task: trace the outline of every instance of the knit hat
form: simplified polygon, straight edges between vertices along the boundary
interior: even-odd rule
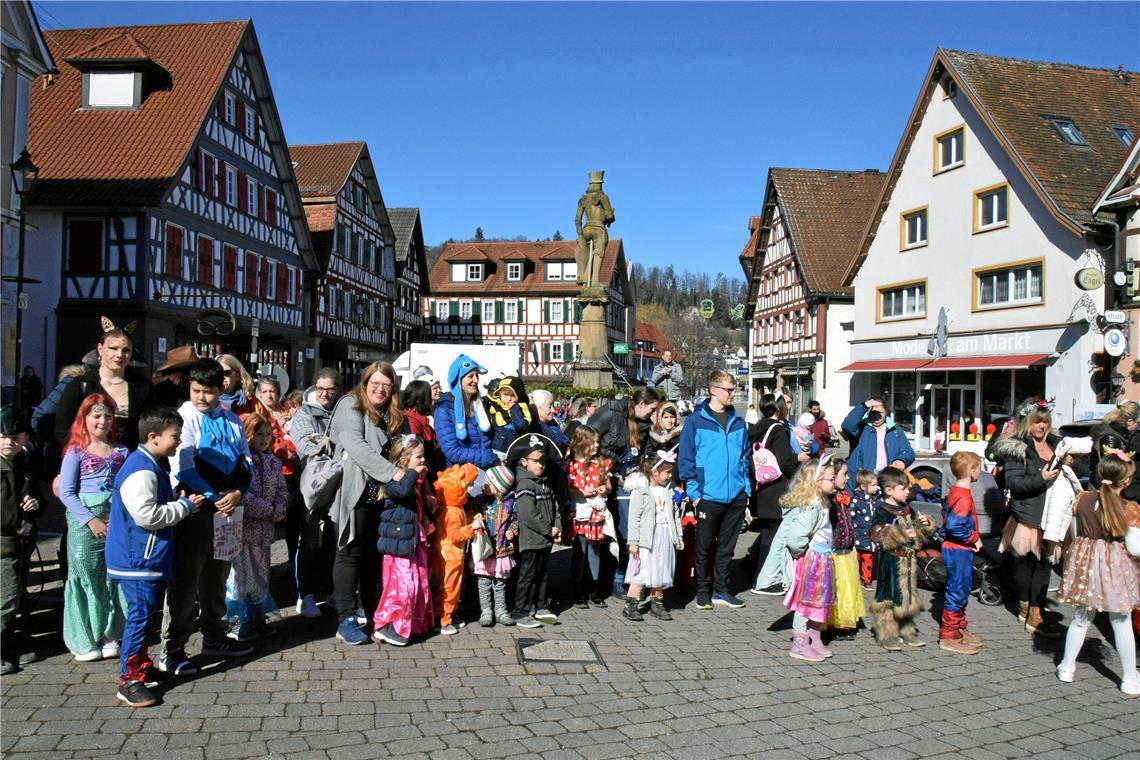
[[[501,464],[490,468],[486,471],[486,482],[490,485],[492,492],[496,495],[501,495],[509,491],[514,482],[514,477],[512,469],[505,465]]]
[[[29,432],[29,428],[23,415],[19,414],[12,405],[4,405],[0,410],[0,434],[8,436],[13,436]]]
[[[816,421],[815,416],[809,412],[805,412],[797,419],[797,426],[805,428],[810,428]]]
[[[483,374],[487,372],[486,368],[476,362],[466,354],[460,354],[451,364],[448,373],[448,384],[453,395],[455,432],[458,440],[463,441],[468,440],[468,436],[462,390],[459,386],[460,379],[473,371]],[[481,431],[486,432],[490,430],[490,425],[485,412],[481,404],[473,404],[475,412]]]

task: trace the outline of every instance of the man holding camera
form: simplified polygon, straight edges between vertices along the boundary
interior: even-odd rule
[[[662,362],[656,366],[652,374],[649,386],[657,392],[664,400],[676,402],[682,398],[682,386],[685,381],[683,367],[673,362],[673,353],[669,350],[664,350],[662,354]]]
[[[841,425],[843,432],[850,442],[849,471],[847,490],[854,491],[854,474],[863,469],[879,472],[889,465],[904,470],[915,461],[915,454],[904,432],[887,414],[883,398],[871,397],[861,405],[853,408]]]

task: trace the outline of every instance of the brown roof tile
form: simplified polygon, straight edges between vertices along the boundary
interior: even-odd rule
[[[361,140],[352,142],[304,145],[291,145],[289,149],[291,158],[294,164],[294,170],[302,197],[325,196],[336,195],[347,180],[365,145]]]
[[[813,170],[773,168],[769,174],[800,267],[809,290],[816,295],[849,294],[852,288],[843,286],[843,277],[857,253],[863,230],[879,199],[886,175],[874,170],[862,171]]]
[[[433,296],[487,293],[529,295],[549,294],[554,295],[576,295],[581,289],[575,282],[546,282],[544,262],[554,259],[574,260],[576,241],[552,241],[547,242],[448,243],[432,268],[430,275],[430,288]],[[450,281],[449,263],[460,261],[485,261],[489,269],[483,281],[478,283],[454,283]],[[605,282],[610,282],[618,259],[622,257],[622,239],[611,239],[606,248],[601,275]],[[507,282],[505,261],[525,258],[524,276],[522,282]]]
[[[333,230],[335,224],[336,206],[335,202],[326,203],[308,204],[304,206],[307,222],[310,232],[320,232]]]
[[[156,205],[187,156],[237,50],[238,44],[250,26],[247,21],[44,31],[51,55],[62,62],[78,55],[81,61],[126,56],[137,58],[140,51],[168,71],[173,87],[150,92],[139,111],[80,110],[82,75],[77,65],[63,65],[50,88],[33,87],[28,141],[29,151],[41,170],[32,202],[48,205],[88,203],[96,196],[106,205]]]

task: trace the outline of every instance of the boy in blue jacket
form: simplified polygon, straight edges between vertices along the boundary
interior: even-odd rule
[[[170,580],[174,556],[175,525],[197,511],[205,499],[197,494],[175,499],[167,470],[168,459],[177,449],[182,426],[182,419],[172,409],[157,407],[143,411],[139,423],[140,446],[127,459],[115,478],[105,548],[108,575],[116,580],[127,603],[127,612],[120,654],[121,674],[116,697],[131,707],[148,707],[158,702],[145,684],[152,665],[145,643],[147,621],[158,605],[164,582]]]
[[[223,367],[214,359],[201,359],[188,370],[190,399],[177,410],[182,420],[182,430],[170,474],[172,485],[183,491],[204,496],[203,509],[178,527],[178,548],[175,558],[175,570],[167,590],[161,635],[163,646],[158,665],[160,670],[177,675],[192,675],[196,672],[185,652],[185,645],[195,629],[195,616],[203,637],[202,654],[226,657],[248,654],[253,646],[227,637],[228,625],[225,621],[225,588],[230,569],[229,561],[215,559],[213,552],[213,529],[215,512],[229,516],[240,503],[251,479],[252,465],[244,428],[239,417],[219,403],[223,381]]]

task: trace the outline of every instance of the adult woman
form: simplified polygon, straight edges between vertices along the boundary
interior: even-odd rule
[[[221,354],[215,358],[223,367],[223,385],[220,402],[240,417],[253,413],[257,413],[268,418],[272,417],[270,412],[255,395],[255,385],[252,377],[238,358],[229,354]]]
[[[448,382],[452,391],[441,395],[434,411],[435,431],[447,465],[470,463],[483,470],[499,463],[499,458],[492,449],[491,426],[479,393],[479,375],[488,371],[466,354],[461,354],[451,364],[448,374]]]
[[[1093,486],[1100,488],[1100,478],[1097,472],[1098,463],[1103,454],[1103,445],[1119,443],[1123,445],[1109,445],[1109,448],[1119,448],[1134,455],[1140,455],[1140,404],[1135,401],[1122,401],[1103,418],[1102,424],[1095,427],[1091,434],[1094,444],[1090,459],[1090,479]],[[1132,483],[1122,491],[1122,498],[1128,501],[1140,501],[1140,479],[1134,479]],[[1101,441],[1109,436],[1116,436],[1116,441]]]
[[[749,429],[749,438],[753,444],[760,443],[775,456],[780,472],[780,478],[756,487],[753,492],[752,512],[754,517],[762,522],[763,527],[748,552],[753,563],[758,562],[765,540],[771,535],[771,542],[765,562],[758,574],[752,589],[755,594],[782,595],[791,580],[787,563],[783,561],[785,541],[784,532],[777,528],[773,535],[773,528],[778,523],[783,527],[784,512],[779,501],[786,491],[800,464],[810,459],[810,454],[793,452],[788,429],[785,422],[789,409],[784,395],[766,394],[759,401],[760,422]]]
[[[541,433],[550,438],[563,454],[566,454],[569,443],[569,436],[560,429],[555,418],[554,397],[550,392],[543,389],[536,389],[529,394],[533,409],[531,431]]]
[[[152,402],[152,384],[149,378],[129,367],[133,353],[133,341],[126,331],[110,325],[109,319],[104,322],[111,327],[103,332],[96,347],[100,366],[91,369],[65,387],[56,408],[53,436],[62,449],[70,439],[70,429],[84,398],[91,393],[103,393],[113,401],[116,409],[116,424],[121,436],[121,444],[132,450],[138,445],[138,422],[141,412]]]
[[[1042,544],[1042,517],[1048,489],[1060,474],[1060,467],[1051,467],[1059,437],[1051,428],[1051,404],[1041,399],[1028,399],[1015,412],[1016,426],[1010,435],[995,445],[994,452],[1003,469],[1004,482],[1009,494],[1010,517],[1003,532],[1001,548],[1012,553],[1019,604],[1019,619],[1027,632],[1049,638],[1060,637],[1060,632],[1043,618],[1041,610],[1045,602],[1051,568]]]
[[[600,435],[599,443],[602,455],[609,458],[614,464],[617,486],[614,490],[619,551],[618,564],[613,573],[613,587],[615,596],[624,597],[624,569],[627,565],[627,559],[625,538],[628,526],[630,492],[622,487],[624,473],[637,471],[641,449],[650,438],[651,419],[660,402],[660,397],[654,390],[643,388],[634,392],[631,396],[609,400],[590,417],[588,422]]]
[[[344,454],[342,482],[330,508],[330,516],[337,530],[337,546],[333,569],[333,601],[340,621],[336,637],[348,645],[366,644],[369,636],[356,625],[357,593],[367,614],[375,610],[379,596],[380,556],[376,547],[383,485],[404,473],[386,458],[391,440],[398,434],[406,431],[404,416],[397,403],[398,381],[394,368],[388,362],[375,362],[365,369],[357,386],[336,404],[329,427],[329,436]]]
[[[433,481],[436,474],[446,468],[443,455],[439,448],[432,422],[432,390],[427,380],[420,379],[411,381],[400,393],[400,405],[407,420],[409,432],[423,440],[428,471],[426,477],[429,483]]]

